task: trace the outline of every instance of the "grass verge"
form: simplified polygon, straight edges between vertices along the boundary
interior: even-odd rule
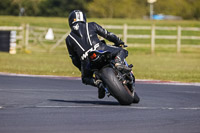
[[[198,50],[187,51],[180,54],[174,53],[173,48],[170,52],[170,49],[166,50],[158,49],[157,50],[156,54],[149,54],[149,48],[137,48],[131,47],[133,48],[128,48],[129,54],[127,61],[133,64],[134,66],[133,70],[137,79],[143,79],[168,80],[170,81],[193,82],[200,82],[200,54]],[[22,52],[19,52],[15,55],[11,55],[7,53],[0,52],[0,72],[17,73],[23,74],[44,75],[48,75],[71,76],[80,76],[78,69],[73,66],[65,48],[61,49],[63,50],[55,51],[52,53],[45,53],[41,52],[36,53],[26,54]]]

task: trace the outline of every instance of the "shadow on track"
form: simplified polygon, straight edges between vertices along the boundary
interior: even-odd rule
[[[90,101],[76,100],[66,100],[52,99],[48,99],[49,101],[56,102],[70,103],[83,104],[87,104],[102,105],[121,105],[117,102],[107,101]]]

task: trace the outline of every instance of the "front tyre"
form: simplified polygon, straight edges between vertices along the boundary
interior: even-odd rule
[[[116,98],[121,105],[129,105],[133,103],[134,99],[132,95],[129,90],[127,90],[125,86],[122,85],[122,84],[116,76],[115,71],[114,72],[113,68],[109,67],[107,67],[103,68],[100,72],[101,78],[108,88],[109,92],[113,95],[112,96]]]

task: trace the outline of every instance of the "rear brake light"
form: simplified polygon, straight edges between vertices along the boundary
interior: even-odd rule
[[[96,53],[93,53],[90,57],[90,59],[95,59],[97,57]]]

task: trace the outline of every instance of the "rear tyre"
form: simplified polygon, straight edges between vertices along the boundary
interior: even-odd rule
[[[140,102],[140,99],[136,92],[134,92],[134,94],[133,103],[137,103],[136,104]]]
[[[101,77],[101,78],[108,88],[108,89],[112,96],[116,98],[121,105],[128,105],[132,104],[134,99],[131,93],[127,91],[127,90],[118,79],[116,76],[115,72],[114,72],[113,68],[107,67],[106,67],[102,69],[100,73]]]

